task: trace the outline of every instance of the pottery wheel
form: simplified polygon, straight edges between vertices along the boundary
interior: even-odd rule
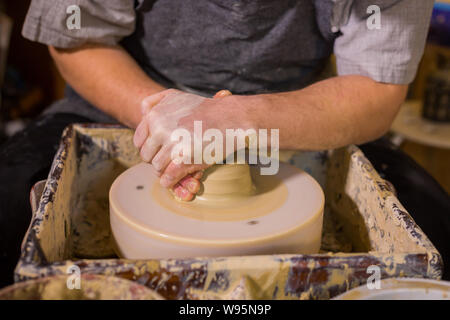
[[[110,190],[110,218],[117,251],[120,256],[133,259],[168,258],[180,258],[204,256],[219,256],[286,253],[314,253],[319,251],[320,245],[324,199],[321,187],[310,175],[288,164],[281,163],[278,175],[260,175],[260,167],[240,164],[228,165],[216,165],[205,171],[201,190],[192,202],[176,201],[170,191],[160,186],[158,177],[153,174],[149,164],[141,163],[127,170],[116,179]]]

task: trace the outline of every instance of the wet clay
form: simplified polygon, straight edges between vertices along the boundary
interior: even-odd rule
[[[202,179],[202,186],[199,192],[193,201],[186,202],[182,201],[176,201],[170,192],[166,189],[161,187],[158,181],[153,184],[151,192],[151,197],[161,206],[174,213],[187,217],[200,220],[221,221],[231,221],[253,219],[267,214],[277,209],[286,201],[288,193],[287,188],[280,178],[273,175],[264,176],[260,175],[258,167],[252,166],[245,164],[234,164],[230,165],[216,165],[206,170]]]

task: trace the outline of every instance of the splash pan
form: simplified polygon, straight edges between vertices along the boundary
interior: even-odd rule
[[[118,258],[114,250],[109,220],[108,192],[112,183],[122,172],[141,161],[132,141],[133,131],[119,126],[89,124],[71,126],[66,129],[41,196],[36,188],[33,197],[39,200],[28,231],[23,241],[21,257],[15,271],[16,282],[48,276],[63,275],[74,265],[78,266],[83,274],[98,274],[111,275],[135,281],[148,287],[167,299],[328,299],[366,282],[371,275],[366,269],[372,265],[380,266],[381,278],[400,277],[414,277],[440,279],[442,272],[442,260],[436,249],[406,211],[360,150],[353,146],[326,152],[312,152],[289,155],[284,160],[308,173],[318,181],[325,193],[325,203],[320,253],[313,254],[296,254],[258,255],[204,258],[134,260]]]

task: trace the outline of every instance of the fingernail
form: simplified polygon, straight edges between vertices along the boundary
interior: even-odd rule
[[[198,192],[200,187],[200,183],[198,181],[194,180],[193,181],[189,181],[185,187],[192,193],[194,193],[194,194]]]
[[[203,171],[197,171],[193,176],[193,178],[198,179],[196,180],[200,180],[201,179],[203,175]]]
[[[221,90],[215,94],[214,97],[214,98],[218,98],[225,97],[233,94],[228,90]]]
[[[172,190],[176,199],[178,200],[185,201],[189,201],[193,199],[193,194],[180,185],[176,184],[178,185]]]

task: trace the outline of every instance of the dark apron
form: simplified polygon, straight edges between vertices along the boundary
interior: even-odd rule
[[[266,92],[288,91],[302,88],[316,81],[323,70],[332,52],[335,36],[331,31],[331,19],[333,4],[332,0],[261,0],[247,1],[225,0],[201,0],[193,1],[171,0],[136,0],[137,19],[136,32],[122,41],[122,45],[137,61],[142,68],[155,80],[166,86],[190,89],[201,93],[212,94],[221,89],[227,89],[236,94],[252,94]]]

